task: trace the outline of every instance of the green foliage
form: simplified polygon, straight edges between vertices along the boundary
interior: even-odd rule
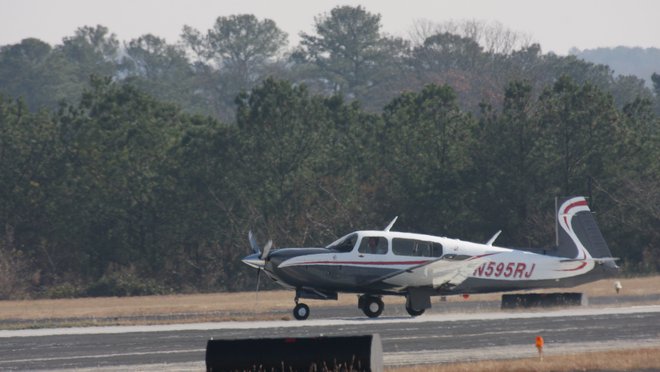
[[[655,99],[655,111],[656,115],[660,115],[660,75],[656,73],[653,73],[652,78],[653,88]]]
[[[31,110],[36,111],[42,108],[55,108],[60,100],[75,96],[76,91],[75,86],[74,66],[60,53],[54,52],[51,46],[37,39],[30,38],[22,40],[20,44],[0,46],[0,94],[15,98],[22,97],[24,101]]]
[[[85,26],[77,29],[73,37],[65,37],[61,46],[56,49],[65,56],[66,60],[72,62],[75,69],[75,74],[79,82],[84,83],[92,75],[108,76],[114,73],[119,52],[119,42],[114,34],[110,33],[108,28],[100,25],[95,27]]]
[[[465,182],[464,178],[471,165],[469,152],[473,145],[471,134],[474,120],[459,110],[453,90],[447,86],[428,85],[420,93],[406,93],[395,99],[385,108],[384,117],[386,127],[384,138],[380,145],[383,149],[381,161],[382,169],[387,171],[382,179],[386,192],[393,202],[389,212],[393,214],[397,211],[405,211],[411,215],[402,215],[402,219],[420,221],[418,227],[425,230],[440,226],[443,230],[456,234],[465,232],[464,228],[455,223],[456,219],[450,217],[460,210],[465,212],[468,195],[461,194],[456,186]]]
[[[649,82],[651,77],[654,72],[660,71],[660,49],[656,48],[626,47],[621,46],[611,48],[600,48],[580,50],[572,48],[569,53],[587,61],[599,64],[610,66],[617,74],[630,76],[634,75]]]
[[[504,233],[499,244],[516,244],[528,246],[541,246],[547,243],[548,230],[539,231],[539,227],[547,225],[551,218],[551,200],[544,198],[539,199],[539,195],[557,195],[546,188],[556,185],[557,180],[544,175],[545,158],[547,152],[544,140],[545,135],[534,110],[537,104],[532,94],[532,86],[527,81],[513,81],[506,87],[501,112],[492,112],[485,108],[475,135],[480,144],[472,153],[474,165],[474,174],[479,180],[476,187],[475,199],[482,211],[480,218],[482,227],[494,232],[501,228]]]
[[[418,92],[404,93],[387,104],[382,115],[364,113],[356,103],[346,104],[340,96],[326,98],[311,94],[305,86],[270,79],[238,97],[236,126],[226,126],[210,118],[192,116],[171,105],[159,102],[130,85],[114,83],[108,78],[94,78],[77,105],[63,105],[58,112],[31,114],[22,102],[0,100],[2,140],[2,221],[9,260],[18,263],[1,266],[20,268],[6,275],[15,281],[4,286],[51,296],[152,294],[172,291],[245,289],[251,286],[255,277],[239,261],[245,253],[245,231],[252,228],[274,239],[279,246],[322,245],[353,228],[378,228],[393,216],[400,214],[404,229],[481,240],[499,228],[507,229],[502,241],[510,245],[544,246],[552,239],[552,200],[548,195],[589,194],[614,251],[626,260],[626,267],[645,271],[654,269],[656,209],[641,199],[658,200],[658,125],[650,100],[638,99],[619,112],[611,97],[590,84],[582,85],[563,77],[537,97],[527,82],[512,82],[505,91],[501,112],[485,105],[478,119],[460,109],[452,87],[429,85]],[[638,190],[632,196],[625,189]]]
[[[597,175],[610,176],[604,172],[604,165],[611,160],[608,155],[612,155],[611,149],[615,141],[615,133],[614,129],[617,124],[618,116],[611,97],[589,84],[579,87],[570,78],[562,77],[552,88],[545,91],[539,98],[539,119],[545,135],[546,145],[546,155],[549,160],[546,174],[562,181],[561,189],[557,191],[565,195],[569,195],[581,189],[585,179]]]
[[[200,107],[194,98],[195,76],[183,49],[166,43],[163,39],[150,34],[146,34],[129,42],[125,47],[125,55],[122,59],[121,70],[126,76],[125,80],[149,93],[157,99],[182,105],[192,112],[204,112],[204,109]]]
[[[291,242],[304,242],[310,233],[304,225],[312,221],[322,221],[333,213],[333,206],[343,198],[336,194],[330,202],[326,200],[328,192],[339,192],[334,187],[328,188],[327,183],[334,184],[341,181],[342,176],[348,169],[338,170],[333,167],[335,157],[343,157],[347,147],[345,133],[338,133],[337,124],[343,125],[345,130],[350,131],[355,122],[334,122],[328,106],[329,102],[319,97],[311,96],[305,86],[294,86],[290,83],[268,79],[248,95],[239,96],[237,110],[238,140],[240,144],[238,163],[241,167],[238,180],[242,186],[237,195],[251,213],[248,220],[261,221],[268,232]],[[340,101],[331,107],[339,112],[344,110]],[[321,209],[325,209],[323,214],[319,214]]]
[[[29,281],[26,279],[27,275],[28,265],[22,252],[14,248],[9,247],[9,244],[0,240],[0,300],[14,299],[21,298],[26,294],[29,287]]]
[[[315,35],[301,33],[301,48],[294,55],[294,59],[304,71],[308,65],[312,67],[310,79],[324,92],[333,94],[340,93],[351,99],[363,100],[367,97],[372,97],[379,105],[384,102],[377,91],[389,88],[392,80],[397,80],[397,75],[402,69],[402,61],[408,49],[408,43],[404,40],[385,37],[381,33],[380,15],[370,13],[361,7],[341,6],[331,10],[330,14],[321,15],[315,19]]]
[[[423,45],[414,48],[411,62],[415,64],[420,74],[424,71],[443,72],[447,72],[453,69],[459,69],[472,70],[480,64],[479,59],[483,58],[482,48],[475,40],[457,35],[448,33],[440,33],[431,36],[425,39]]]
[[[184,26],[181,37],[185,46],[197,59],[195,69],[200,80],[198,85],[203,87],[202,98],[211,105],[217,106],[217,111],[213,113],[224,119],[230,119],[222,113],[233,114],[232,100],[240,92],[251,88],[257,83],[273,72],[271,65],[287,43],[287,34],[279,29],[274,21],[269,19],[259,20],[253,15],[244,14],[217,18],[213,28],[208,30],[206,35],[188,26]]]
[[[58,284],[48,287],[42,297],[55,299],[64,298],[75,298],[80,297],[84,295],[83,291],[78,287],[72,283],[64,282],[65,283]]]
[[[167,289],[160,285],[156,280],[143,278],[136,274],[133,266],[125,269],[111,269],[99,279],[86,288],[82,295],[90,297],[121,296],[159,295],[168,293]]]
[[[15,98],[22,96],[32,111],[42,107],[55,108],[61,100],[75,101],[79,99],[90,75],[111,76],[116,80],[128,81],[158,99],[179,104],[187,112],[211,115],[227,123],[235,119],[234,98],[242,91],[248,91],[269,76],[306,84],[311,92],[327,96],[339,94],[349,101],[358,100],[362,108],[377,113],[401,92],[421,90],[426,84],[450,85],[455,90],[460,108],[476,114],[482,101],[492,105],[500,104],[509,81],[528,81],[536,95],[564,74],[580,84],[587,82],[613,95],[618,109],[639,97],[653,99],[651,84],[643,82],[651,73],[635,76],[628,70],[607,66],[597,59],[584,60],[577,57],[541,53],[541,45],[525,43],[525,37],[506,29],[500,24],[493,25],[474,21],[462,23],[422,24],[410,40],[388,36],[382,32],[381,16],[358,6],[339,6],[315,18],[314,33],[301,33],[301,43],[287,51],[287,35],[271,20],[247,14],[218,17],[212,27],[204,32],[185,26],[178,42],[167,44],[164,39],[148,34],[121,44],[109,29],[101,25],[80,27],[60,44],[52,46],[35,39],[27,39],[18,44],[0,47],[0,92]],[[640,61],[648,61],[655,50],[635,49]],[[656,113],[660,112],[660,104],[656,104]]]
[[[518,49],[477,44],[478,37],[441,31],[428,33],[412,50],[407,41],[383,36],[379,16],[359,7],[343,6],[317,18],[315,34],[305,36],[287,64],[279,57],[287,37],[272,22],[247,15],[220,18],[207,34],[185,27],[182,46],[171,45],[149,33],[122,46],[104,26],[84,27],[55,47],[32,38],[0,49],[0,297],[156,294],[174,291],[210,291],[254,288],[255,274],[239,261],[247,253],[246,232],[251,229],[275,241],[276,246],[321,246],[354,229],[381,228],[397,214],[402,229],[481,241],[503,228],[500,244],[510,246],[547,247],[553,243],[553,196],[578,194],[588,196],[612,250],[630,272],[657,272],[660,242],[660,123],[658,117],[658,86],[652,93],[636,77],[615,77],[610,67],[543,53],[537,44]]]

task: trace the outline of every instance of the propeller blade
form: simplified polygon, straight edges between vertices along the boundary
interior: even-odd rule
[[[258,304],[258,298],[260,282],[260,275],[261,269],[257,269],[257,279],[255,295],[255,299],[254,312],[255,316],[256,316]]]
[[[270,239],[264,247],[263,253],[261,254],[260,258],[265,260],[267,259],[269,254],[272,247],[272,240],[271,241]]]
[[[250,229],[248,236],[249,241],[253,252],[256,253],[261,254],[261,252],[254,236],[254,235]]]

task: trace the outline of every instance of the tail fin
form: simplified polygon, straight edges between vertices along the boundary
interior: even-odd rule
[[[584,197],[572,197],[568,198],[562,198],[557,200],[556,220],[557,226],[557,254],[562,257],[579,259],[600,258],[605,258],[612,257],[611,253],[600,231]]]

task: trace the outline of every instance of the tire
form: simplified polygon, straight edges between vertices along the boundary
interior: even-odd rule
[[[412,308],[407,305],[406,306],[405,308],[409,315],[413,316],[414,317],[422,315],[425,311],[425,309],[417,310]]]
[[[384,304],[382,300],[378,297],[366,297],[362,299],[362,305],[361,309],[364,313],[364,314],[370,318],[376,318],[381,315],[384,309]]]
[[[293,311],[293,315],[295,319],[300,320],[305,320],[309,317],[310,311],[309,306],[303,303],[299,303],[294,307]]]

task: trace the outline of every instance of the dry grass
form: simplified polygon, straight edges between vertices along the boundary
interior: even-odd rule
[[[647,276],[649,277],[627,278],[614,278],[606,279],[574,287],[560,289],[554,288],[533,290],[534,293],[570,292],[581,292],[585,293],[590,297],[608,296],[615,295],[614,282],[618,280],[621,282],[623,288],[620,293],[623,296],[633,296],[655,294],[660,294],[660,276]],[[482,300],[494,300],[499,301],[501,297],[501,293],[491,293],[493,294],[475,295],[470,297]]]
[[[612,371],[625,371],[656,370],[660,369],[660,348],[653,348],[633,349],[583,353],[557,356],[547,356],[540,360],[536,358],[531,358],[508,360],[494,360],[464,363],[455,363],[439,365],[422,365],[410,367],[392,368],[386,370],[390,372],[420,372],[424,371],[441,372],[469,371],[474,372],[486,371],[490,372],[507,371],[601,371],[605,370]]]
[[[293,291],[263,291],[258,294],[258,298],[250,292],[155,296],[82,298],[74,299],[0,301],[0,319],[42,319],[84,317],[115,317],[183,314],[220,313],[259,313],[276,310],[288,311],[294,306]],[[357,303],[354,295],[341,295],[338,301],[323,301],[324,306],[337,306]]]
[[[293,305],[293,291],[261,291],[257,300],[253,292],[158,296],[91,298],[43,300],[0,301],[0,320],[47,320],[57,324],[68,319],[87,319],[86,324],[100,322],[104,324],[147,324],[172,322],[268,319],[289,319],[289,313]],[[623,285],[622,295],[660,294],[660,276],[642,278],[620,279]],[[591,297],[614,294],[613,279],[596,282],[570,289],[572,291],[582,291]],[[337,301],[306,301],[312,306],[355,306],[357,302],[356,295],[342,294]],[[469,300],[499,300],[500,294],[472,295]],[[392,296],[386,299],[388,305],[404,304],[404,298]],[[466,301],[460,296],[450,296],[447,301]],[[147,319],[155,316],[168,316],[174,319]]]

